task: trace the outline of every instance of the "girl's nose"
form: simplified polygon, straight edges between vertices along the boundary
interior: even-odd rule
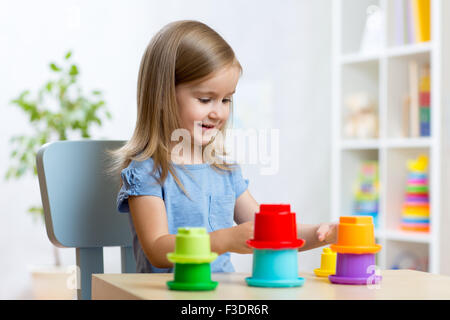
[[[215,119],[222,119],[224,116],[225,118],[226,112],[227,112],[226,107],[222,102],[223,101],[214,102],[212,108],[209,114],[210,118]]]

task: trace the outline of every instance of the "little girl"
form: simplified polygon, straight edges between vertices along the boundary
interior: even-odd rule
[[[242,69],[232,49],[220,35],[204,24],[196,21],[177,21],[167,25],[154,36],[143,55],[139,71],[137,97],[137,123],[131,139],[121,148],[113,152],[116,170],[121,171],[122,185],[117,198],[118,211],[129,213],[137,272],[171,272],[173,266],[166,257],[167,253],[174,251],[176,233],[179,227],[205,227],[210,234],[211,250],[220,254],[211,265],[212,272],[234,272],[230,259],[230,252],[251,253],[252,249],[247,246],[246,241],[253,237],[254,214],[259,211],[259,206],[248,190],[248,180],[243,178],[240,168],[237,164],[224,162],[221,141],[213,138],[219,132],[224,133],[232,106],[232,100]],[[307,241],[302,251],[335,242],[336,228],[334,224],[299,225],[299,236]],[[173,138],[173,132],[181,129],[190,135],[181,142]],[[203,151],[210,145],[215,146],[208,156]],[[173,152],[181,145],[183,152]]]

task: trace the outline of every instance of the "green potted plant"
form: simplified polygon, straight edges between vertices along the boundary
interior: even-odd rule
[[[41,146],[48,142],[58,140],[65,140],[69,138],[91,138],[90,130],[94,125],[101,126],[104,119],[111,119],[111,115],[107,108],[102,96],[102,92],[98,90],[92,90],[86,95],[79,84],[79,67],[72,60],[72,52],[68,51],[65,55],[62,63],[50,63],[49,67],[52,75],[51,79],[45,82],[33,96],[30,90],[25,90],[11,101],[12,105],[20,108],[28,117],[28,123],[31,127],[31,134],[13,136],[10,141],[12,147],[11,158],[11,163],[5,175],[6,180],[23,178],[26,174],[31,174],[37,179],[36,158],[36,153]],[[61,265],[58,248],[53,246],[55,259],[53,268],[44,270],[35,267],[32,273],[34,285],[33,291],[36,298],[62,298],[65,293],[61,291],[55,295],[51,293],[46,285],[59,280],[67,292],[67,272]],[[35,220],[43,221],[43,210],[42,205],[33,205],[27,211],[34,216]],[[39,287],[43,288],[44,292],[37,292]]]

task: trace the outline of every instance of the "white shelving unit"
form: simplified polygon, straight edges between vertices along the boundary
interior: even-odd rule
[[[361,162],[367,160],[377,160],[379,167],[380,194],[378,218],[379,225],[376,231],[377,242],[384,247],[377,255],[377,263],[383,270],[392,268],[398,256],[403,252],[411,252],[422,257],[424,262],[424,271],[435,273],[450,274],[450,200],[450,61],[450,0],[431,0],[431,41],[397,46],[392,39],[395,26],[394,9],[394,0],[333,0],[332,5],[333,26],[332,97],[332,151],[331,184],[332,220],[336,221],[340,216],[351,215],[353,198],[352,189]],[[408,61],[411,59],[429,63],[431,75],[431,137],[409,138],[402,137],[400,97],[408,90]],[[407,175],[406,161],[423,153],[428,154],[429,160],[428,165],[431,218],[429,233],[404,232],[398,229]],[[377,138],[368,140],[346,139],[343,134],[343,126],[345,114],[344,98],[346,94],[364,90],[377,98],[378,102],[379,134]],[[375,5],[381,8],[385,14],[382,26],[382,47],[375,52],[363,53],[359,51],[366,19],[366,11],[369,5]]]

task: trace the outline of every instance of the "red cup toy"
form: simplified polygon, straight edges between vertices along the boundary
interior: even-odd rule
[[[254,239],[248,240],[248,244],[252,247],[258,249],[279,249],[300,248],[304,243],[304,239],[297,239],[297,230],[295,213],[290,212],[290,204],[261,204],[259,213],[255,214],[254,233]]]

